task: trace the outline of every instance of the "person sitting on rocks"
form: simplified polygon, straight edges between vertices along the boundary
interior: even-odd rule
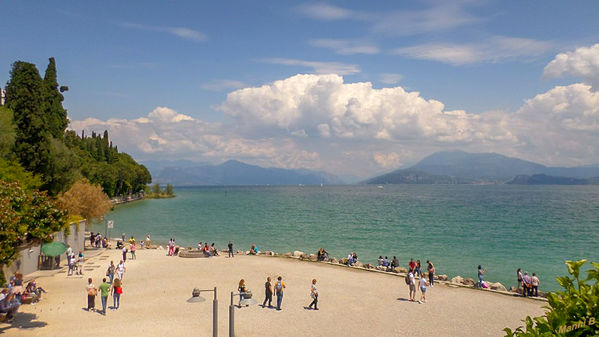
[[[211,246],[210,251],[211,249],[211,253],[213,256],[217,256],[219,255],[218,250],[215,246],[215,243],[212,243]]]
[[[383,266],[383,257],[381,256],[379,256],[378,261],[378,266]]]
[[[399,262],[396,256],[393,256],[393,258],[391,264],[391,269],[393,269],[399,267]]]
[[[256,246],[257,245],[253,244],[252,245],[249,252],[250,255],[256,255]]]
[[[389,261],[387,256],[386,255],[382,262],[382,266],[385,267],[389,267]]]

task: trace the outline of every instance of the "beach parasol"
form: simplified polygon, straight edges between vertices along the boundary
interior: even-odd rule
[[[52,243],[47,243],[42,246],[41,251],[42,251],[44,255],[54,257],[54,256],[58,256],[66,252],[67,248],[67,247],[64,243],[60,242],[50,242]]]

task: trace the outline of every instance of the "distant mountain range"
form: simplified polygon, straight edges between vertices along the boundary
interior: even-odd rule
[[[203,164],[194,163],[189,161],[178,161],[173,163],[153,161],[144,163],[152,173],[153,181],[163,184],[169,183],[178,186],[211,185],[297,185],[344,184],[339,178],[329,173],[302,169],[293,170],[277,168],[264,168],[259,166],[251,165],[235,160],[230,160],[219,165]]]
[[[524,184],[596,184],[599,176],[599,166],[563,167],[549,167],[536,163],[493,153],[469,153],[462,151],[446,151],[435,153],[423,159],[412,167],[398,170],[366,180],[365,184],[474,184],[497,183]]]

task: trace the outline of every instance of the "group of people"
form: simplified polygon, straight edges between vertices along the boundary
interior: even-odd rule
[[[517,276],[518,285],[517,289],[519,293],[520,291],[524,297],[531,296],[538,297],[538,289],[540,282],[539,278],[537,277],[536,273],[533,272],[531,277],[527,272],[522,273],[521,268],[518,268],[516,272]]]
[[[267,277],[265,284],[265,297],[261,307],[266,308],[268,302],[268,308],[273,308],[272,304],[273,294],[277,296],[276,303],[276,310],[281,310],[283,295],[286,287],[285,283],[282,279],[282,276],[278,276],[276,281],[273,286],[271,277]],[[318,295],[317,280],[313,279],[311,284],[310,293],[310,297],[312,298],[312,302],[305,308],[309,309],[318,310]],[[241,279],[238,286],[239,296],[239,305],[241,308],[242,301],[246,298],[251,298],[251,292],[247,288],[244,279]]]
[[[71,246],[69,244],[65,253],[66,254],[68,271],[67,272],[67,276],[70,276],[74,274],[79,275],[83,275],[83,269],[84,255],[82,251],[81,251],[76,255]]]
[[[378,266],[387,268],[387,271],[392,270],[397,267],[399,267],[399,262],[396,256],[393,256],[393,258],[391,262],[389,262],[389,260],[387,256],[384,257],[384,258],[381,256],[379,256],[378,261]]]
[[[39,301],[43,293],[47,293],[42,287],[38,285],[35,279],[30,280],[24,288],[24,283],[23,274],[16,272],[11,277],[5,289],[4,287],[0,293],[0,313],[6,314],[6,320],[10,322],[20,307],[24,303],[33,303]]]
[[[350,252],[348,255],[347,260],[347,264],[348,266],[352,266],[356,264],[358,261],[358,257],[356,253],[354,252]]]
[[[205,243],[199,242],[198,245],[198,251],[202,252],[204,255],[208,257],[213,256],[217,256],[219,255],[218,250],[215,246],[215,242],[210,245],[206,241]]]
[[[107,282],[106,278],[103,278],[101,286],[96,287],[93,283],[92,278],[88,278],[88,284],[86,288],[87,292],[87,299],[88,303],[87,310],[92,312],[95,311],[95,299],[99,292],[100,294],[102,306],[101,314],[106,315],[106,310],[108,299],[109,294],[113,296],[113,309],[115,310],[119,309],[120,303],[120,296],[123,292],[122,283],[119,278],[114,279],[111,283]]]
[[[176,253],[175,250],[176,242],[174,238],[170,238],[168,245],[168,246],[167,256],[175,256],[178,254],[178,250]]]
[[[91,247],[100,248],[110,248],[110,243],[107,237],[103,237],[99,232],[95,234],[94,232],[91,232],[90,237],[90,245]]]

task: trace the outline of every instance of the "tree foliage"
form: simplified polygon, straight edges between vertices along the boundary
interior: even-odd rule
[[[58,208],[54,199],[39,191],[28,191],[21,187],[19,183],[0,180],[0,265],[10,263],[17,254],[20,245],[30,242],[46,242],[51,241],[53,233],[58,232],[67,228],[67,213]]]
[[[145,185],[151,182],[151,175],[145,167],[136,163],[130,156],[124,153],[119,153],[117,148],[109,140],[107,130],[102,137],[93,131],[91,137],[79,136],[73,131],[64,132],[68,124],[67,112],[62,105],[64,98],[61,92],[69,89],[58,84],[55,58],[50,58],[43,80],[34,64],[19,61],[14,63],[10,73],[11,77],[6,87],[6,108],[0,109],[0,159],[18,162],[25,170],[40,178],[42,182],[40,189],[47,191],[51,195],[57,195],[69,189],[74,182],[81,177],[85,177],[93,184],[99,184],[109,196],[125,195],[143,191]]]
[[[73,215],[79,215],[91,222],[93,220],[99,219],[111,209],[111,204],[108,197],[99,185],[93,185],[86,179],[81,179],[72,185],[72,187],[67,191],[59,196],[59,206],[70,214]]]
[[[587,277],[583,278],[581,274],[581,268],[588,260],[566,261],[570,276],[558,277],[557,281],[564,290],[553,293],[549,293],[547,297],[549,305],[545,316],[532,318],[528,315],[525,320],[525,327],[519,327],[514,331],[505,327],[506,336],[532,337],[541,336],[595,336],[599,335],[599,290],[599,263],[591,262],[592,269],[587,271]]]

